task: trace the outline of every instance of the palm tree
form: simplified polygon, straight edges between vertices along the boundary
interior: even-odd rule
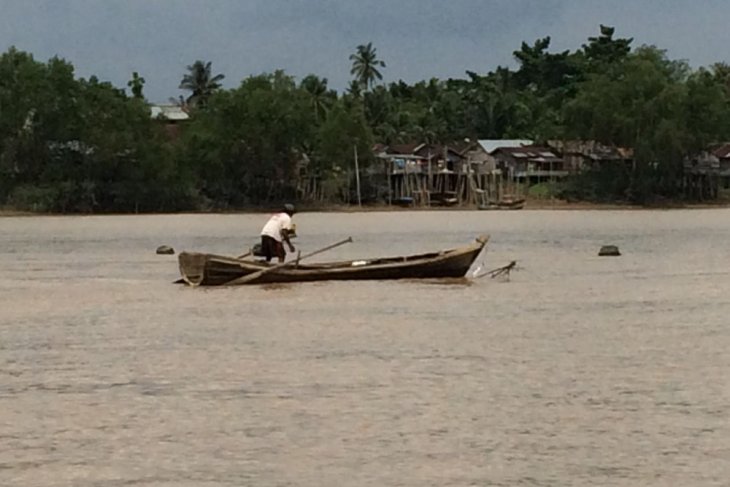
[[[355,54],[350,55],[349,59],[353,61],[351,70],[351,74],[355,76],[357,82],[366,90],[371,87],[374,82],[382,79],[382,75],[377,68],[386,66],[384,62],[376,58],[376,50],[372,45],[372,41],[366,45],[359,45]]]
[[[347,92],[351,97],[358,99],[362,96],[362,88],[361,84],[357,81],[355,80],[351,80],[348,85]]]
[[[143,87],[145,83],[145,79],[139,76],[138,72],[134,71],[132,75],[132,80],[128,81],[127,85],[131,90],[132,94],[134,98],[143,99]]]
[[[204,63],[202,60],[197,60],[191,65],[187,66],[188,74],[184,75],[179,87],[181,89],[191,91],[191,95],[186,100],[187,104],[193,106],[205,106],[207,101],[214,91],[221,87],[220,81],[224,79],[225,75],[221,74],[212,76],[211,62]]]
[[[301,87],[306,91],[310,98],[312,107],[314,112],[315,121],[318,122],[324,117],[332,104],[333,98],[332,93],[328,90],[326,78],[320,78],[315,75],[309,75],[301,81]]]

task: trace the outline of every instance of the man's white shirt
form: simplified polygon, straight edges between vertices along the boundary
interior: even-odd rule
[[[273,214],[261,231],[261,235],[267,235],[279,242],[283,242],[283,230],[292,230],[292,221],[290,216],[286,213],[281,213]]]

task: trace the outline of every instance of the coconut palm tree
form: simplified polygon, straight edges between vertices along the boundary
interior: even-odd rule
[[[211,96],[213,92],[221,87],[220,81],[226,77],[222,74],[212,75],[211,62],[204,63],[202,60],[197,60],[191,65],[187,66],[188,74],[184,75],[179,87],[181,89],[190,91],[191,95],[186,100],[187,104],[191,106],[205,106],[209,97]]]
[[[327,88],[327,78],[320,78],[315,75],[307,75],[301,82],[301,87],[306,91],[310,98],[312,107],[314,112],[315,121],[319,122],[325,117],[334,100],[337,96]]]
[[[355,54],[350,55],[349,59],[353,61],[351,70],[351,74],[355,76],[356,81],[366,90],[370,88],[375,81],[382,79],[382,75],[377,68],[386,66],[384,62],[377,59],[376,50],[372,45],[372,41],[367,44],[358,46]]]
[[[346,89],[347,94],[353,98],[357,99],[361,98],[362,94],[362,87],[359,82],[355,80],[351,80],[348,85],[347,90]]]

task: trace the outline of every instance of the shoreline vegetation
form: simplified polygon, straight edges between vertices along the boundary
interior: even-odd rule
[[[600,203],[580,201],[569,201],[557,199],[545,199],[527,198],[523,210],[494,210],[484,211],[485,214],[509,212],[510,213],[528,211],[653,211],[730,209],[730,200],[725,199],[709,202],[694,203],[690,202],[666,202],[662,204],[640,205],[629,203]],[[77,216],[99,216],[172,215],[176,214],[205,215],[217,215],[258,214],[276,212],[279,207],[258,207],[250,206],[233,209],[190,210],[174,212],[152,212],[64,213],[23,211],[10,208],[0,208],[0,217]],[[395,205],[381,204],[371,204],[362,206],[341,204],[313,205],[300,204],[298,208],[298,213],[363,213],[386,212],[443,212],[466,211],[482,211],[472,207],[457,206],[447,207],[403,207]]]
[[[722,62],[695,69],[653,45],[633,46],[633,38],[615,36],[613,27],[599,25],[599,32],[571,51],[551,52],[550,36],[523,43],[513,52],[516,68],[498,66],[488,71],[468,71],[460,78],[384,82],[382,72],[388,68],[371,42],[359,45],[343,66],[353,77],[348,87],[340,92],[328,86],[327,79],[313,73],[298,79],[282,70],[247,77],[230,90],[220,84],[225,76],[214,72],[210,62],[198,60],[187,66],[178,88],[187,94],[157,106],[144,98],[144,73],[132,72],[125,88],[94,77],[79,78],[72,63],[56,56],[44,63],[12,46],[0,56],[0,203],[2,214],[90,214],[219,213],[270,211],[286,202],[321,211],[405,210],[384,204],[390,199],[402,202],[456,204],[439,212],[499,204],[507,193],[527,200],[526,209],[654,209],[722,206],[730,186],[730,67]],[[533,150],[509,152],[510,146],[481,146],[481,142],[521,141]],[[521,192],[502,191],[520,186]]]

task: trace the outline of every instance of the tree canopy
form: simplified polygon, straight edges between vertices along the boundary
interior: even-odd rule
[[[355,76],[355,80],[361,88],[366,90],[370,88],[374,82],[382,79],[382,75],[378,68],[386,66],[385,62],[377,58],[376,49],[370,42],[366,44],[358,45],[355,53],[350,56],[352,63],[351,74]]]
[[[633,165],[609,173],[583,174],[574,179],[577,197],[647,202],[655,197],[682,198],[682,161],[718,142],[730,141],[730,67],[722,63],[693,70],[685,62],[672,60],[657,46],[632,47],[633,38],[617,38],[613,27],[600,25],[599,33],[574,50],[550,51],[550,36],[523,43],[513,54],[518,66],[514,69],[499,66],[488,72],[469,71],[461,78],[382,82],[384,65],[371,42],[359,45],[350,58],[353,81],[341,94],[329,87],[327,79],[312,73],[299,81],[282,71],[248,77],[233,89],[222,88],[223,74],[213,74],[211,62],[199,60],[188,66],[179,86],[190,94],[181,104],[190,114],[190,121],[170,132],[170,121],[152,118],[143,94],[144,78],[134,71],[125,91],[93,77],[76,78],[72,63],[57,57],[41,63],[29,53],[10,48],[0,56],[0,204],[43,211],[173,211],[183,209],[234,208],[287,199],[346,201],[350,199],[353,151],[357,150],[362,168],[374,163],[371,148],[375,142],[390,144],[419,142],[443,144],[470,139],[526,138],[538,141],[582,139],[633,149]],[[302,175],[321,183],[317,188],[308,186]]]
[[[220,82],[226,77],[222,74],[212,75],[212,62],[206,62],[198,60],[187,67],[188,72],[183,77],[179,86],[180,89],[190,91],[191,93],[186,100],[187,104],[191,106],[205,106],[208,100],[215,91],[221,88]]]

